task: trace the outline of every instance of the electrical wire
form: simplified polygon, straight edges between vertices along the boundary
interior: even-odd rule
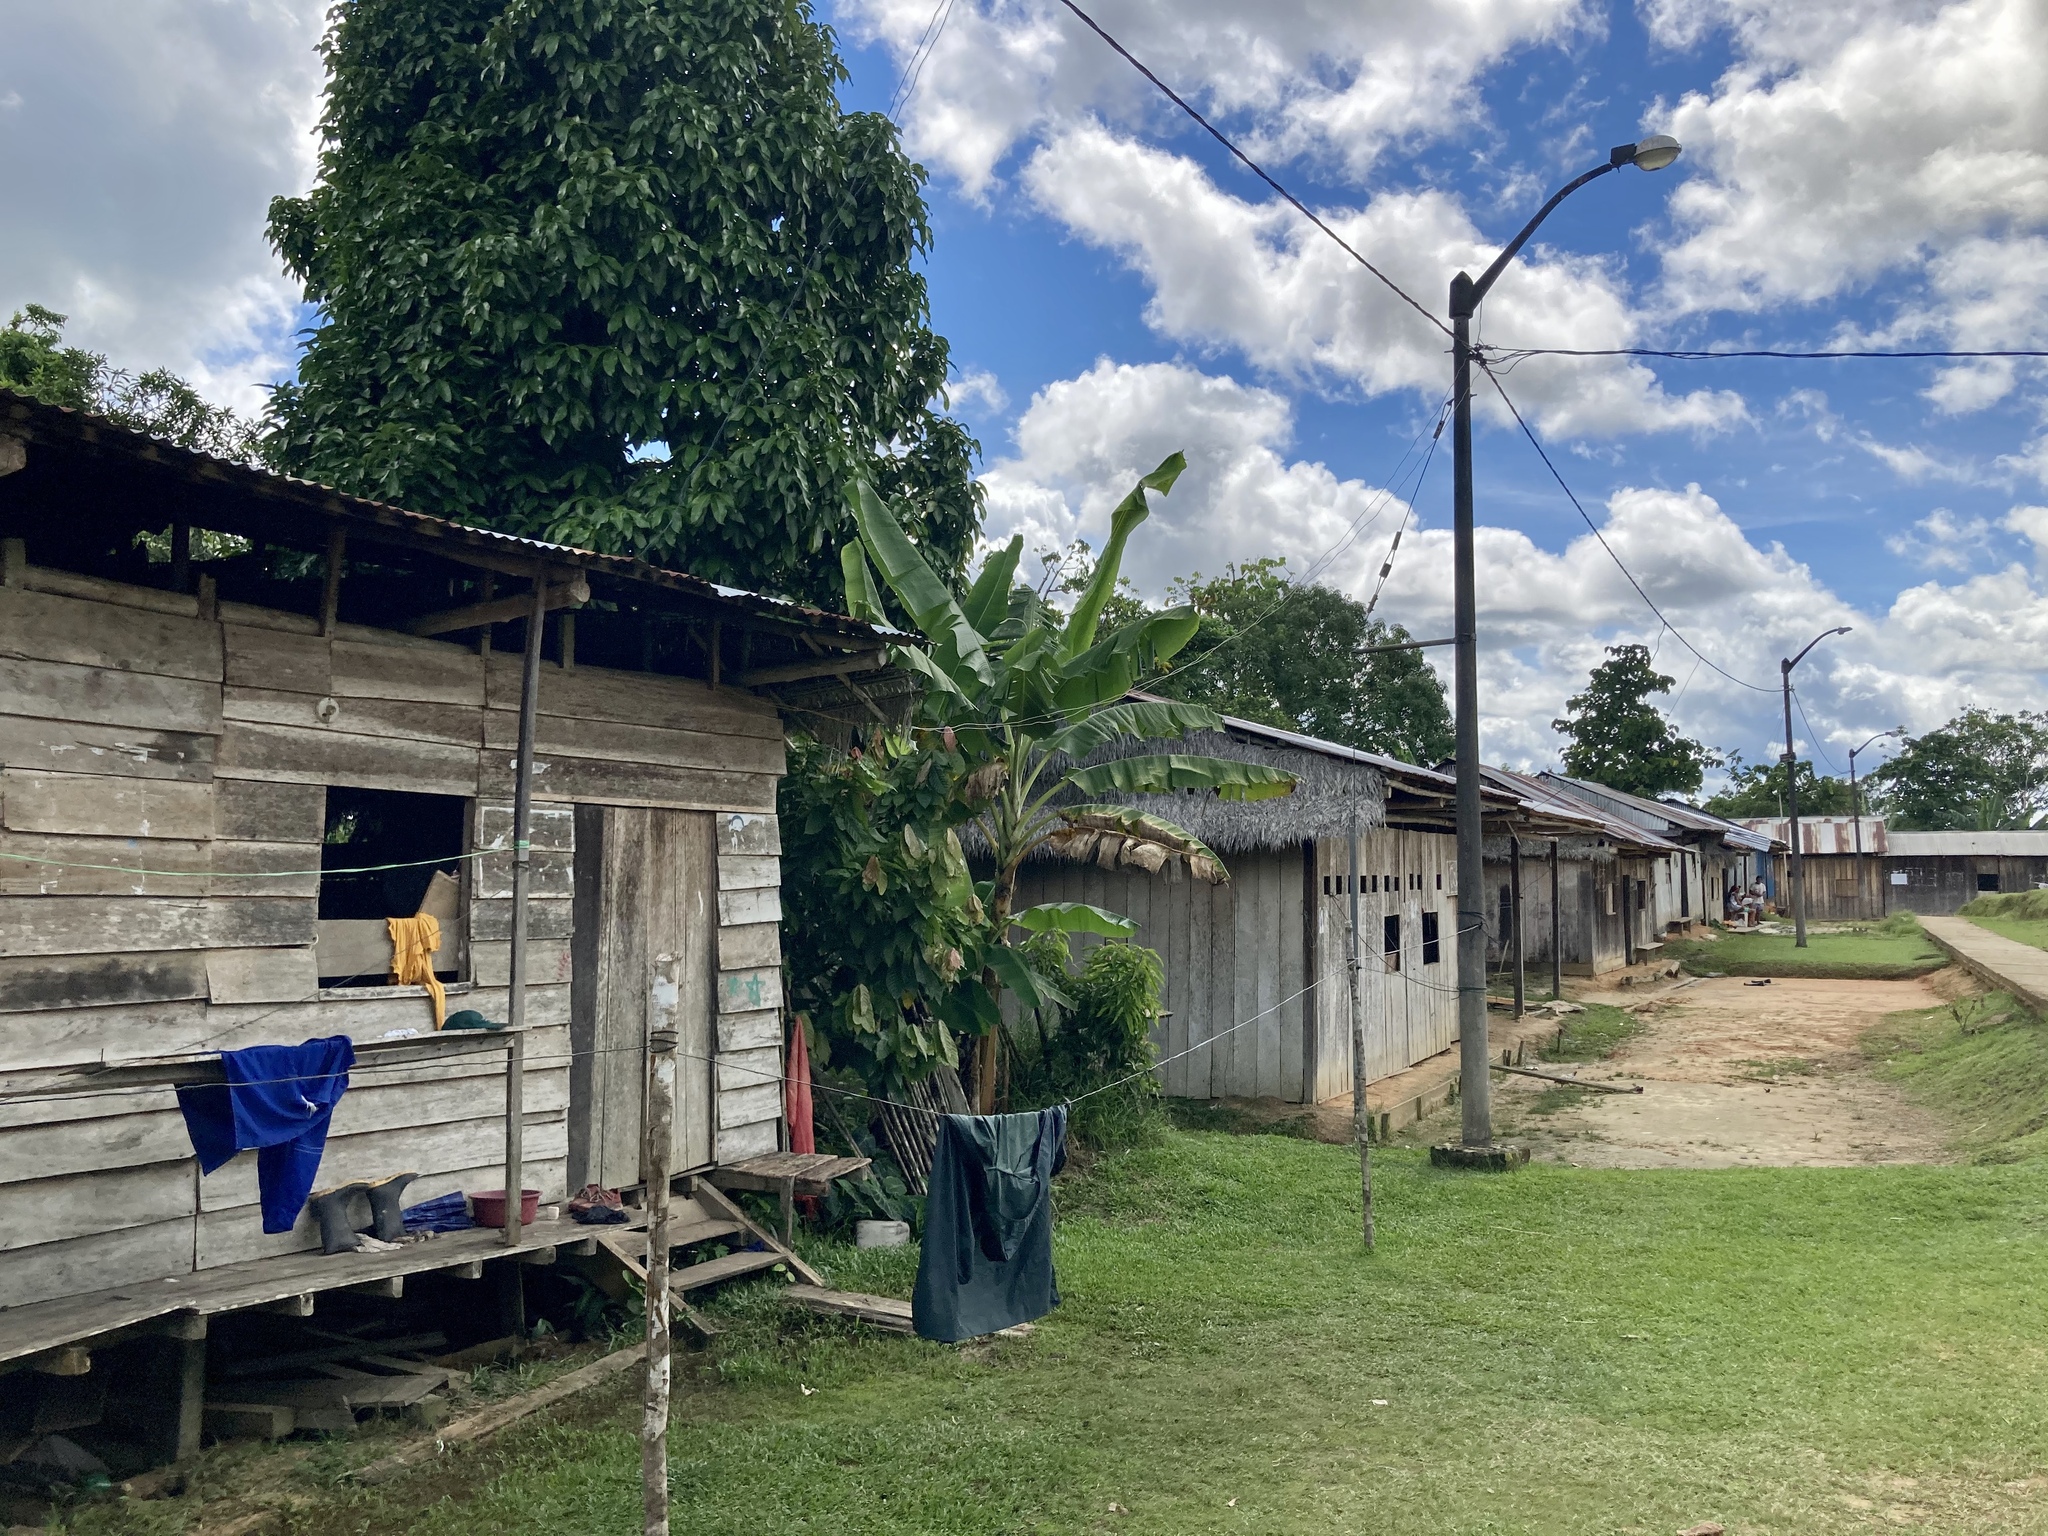
[[[1758,349],[1702,350],[1635,348],[1583,349],[1506,347],[1496,344],[1485,349],[1496,358],[1515,361],[1534,356],[1597,357],[1611,356],[1656,358],[1685,361],[1706,361],[1749,358],[1804,360],[1857,359],[1949,359],[2048,358],[2048,350],[2010,349],[1988,350],[1935,350],[1915,351]]]
[[[1745,680],[1728,671],[1701,651],[1664,614],[1612,547],[1572,490],[1486,360],[1479,359],[1479,366],[1493,384],[1523,433],[1601,546],[1660,623],[1703,664],[1729,681],[1756,692],[1769,693],[1775,690]]]
[[[89,870],[149,877],[191,879],[266,879],[339,876],[439,866],[484,858],[496,854],[510,854],[511,850],[485,849],[430,859],[352,868],[268,871],[158,870],[107,864],[88,863],[5,852],[0,852],[0,859],[72,870]]]
[[[1069,10],[1247,168],[1410,307],[1446,336],[1452,335],[1450,328],[1343,238],[1168,85],[1073,0],[1059,0]]]
[[[956,0],[938,0],[924,30],[905,65],[886,112],[887,117],[896,119],[914,95],[924,67],[935,50],[949,20]]]
[[[1812,726],[1808,718],[1798,689],[1794,688],[1790,691],[1802,721],[1807,727],[1814,752],[1819,756],[1832,773],[1839,774],[1839,769],[1825,751],[1818,734]]]

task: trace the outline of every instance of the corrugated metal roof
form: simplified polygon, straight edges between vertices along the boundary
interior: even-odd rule
[[[1523,775],[1503,768],[1485,766],[1481,771],[1489,781],[1523,797],[1525,803],[1541,807],[1551,814],[1581,820],[1607,840],[1657,855],[1679,852],[1679,845],[1636,823],[1616,817],[1598,803],[1574,795],[1548,777]]]
[[[1854,855],[1857,851],[1857,818],[1838,816],[1801,816],[1800,821],[1802,855],[1813,856]],[[1887,851],[1887,829],[1882,818],[1866,816],[1861,819],[1861,844],[1863,853],[1881,855]],[[1789,849],[1789,818],[1744,818],[1741,825],[1768,836],[1781,845]]]
[[[1556,773],[1546,773],[1539,776],[1575,799],[1602,806],[1608,813],[1668,837],[1684,833],[1704,833],[1719,839],[1724,845],[1754,852],[1768,851],[1770,842],[1746,825],[1725,819],[1675,800],[1653,800],[1598,783]]]
[[[1895,858],[1960,856],[2048,858],[2048,829],[1989,831],[1895,831],[1890,834],[1888,855]]]
[[[279,513],[341,524],[372,539],[382,539],[493,569],[510,556],[547,565],[575,567],[593,576],[665,592],[677,598],[739,611],[774,623],[855,638],[898,641],[915,638],[775,596],[749,592],[639,560],[467,525],[350,494],[313,482],[193,451],[128,429],[100,416],[56,406],[0,388],[0,431],[45,447],[118,462],[126,468],[246,496]]]

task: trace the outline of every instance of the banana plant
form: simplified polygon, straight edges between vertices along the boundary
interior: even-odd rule
[[[863,478],[854,481],[849,495],[859,535],[840,551],[850,615],[895,628],[882,592],[893,594],[929,647],[895,646],[892,659],[925,677],[924,723],[945,731],[972,768],[963,779],[964,808],[981,833],[995,867],[989,905],[996,940],[986,954],[996,980],[1029,998],[1035,989],[1027,967],[1008,943],[1011,927],[1129,937],[1137,930],[1126,917],[1081,903],[1054,903],[1013,911],[1018,870],[1030,854],[1050,844],[1108,867],[1132,867],[1155,873],[1177,860],[1195,877],[1219,883],[1229,878],[1221,860],[1183,827],[1109,798],[1196,790],[1243,802],[1287,795],[1296,781],[1285,771],[1211,756],[1158,752],[1087,761],[1117,742],[1168,742],[1222,724],[1206,705],[1127,698],[1134,686],[1169,662],[1197,633],[1198,615],[1187,605],[1157,611],[1100,639],[1097,632],[1131,534],[1149,516],[1148,492],[1166,495],[1186,465],[1177,452],[1140,480],[1112,513],[1109,536],[1089,582],[1067,613],[1015,580],[1024,545],[1020,535],[987,561],[963,602],[938,576],[904,532],[901,520]]]

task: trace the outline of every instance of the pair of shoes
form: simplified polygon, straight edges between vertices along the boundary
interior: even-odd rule
[[[568,1211],[573,1220],[581,1224],[601,1225],[608,1224],[622,1224],[628,1220],[619,1191],[593,1183],[585,1186],[568,1204]]]
[[[372,1218],[371,1232],[382,1243],[396,1243],[406,1235],[399,1203],[407,1186],[419,1176],[414,1170],[371,1181],[358,1181],[324,1191],[314,1191],[308,1203],[321,1230],[323,1253],[329,1255],[357,1250],[361,1245],[350,1213],[354,1196],[366,1195]]]

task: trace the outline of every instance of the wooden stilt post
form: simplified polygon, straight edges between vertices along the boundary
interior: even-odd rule
[[[643,1150],[643,1171],[649,1228],[645,1290],[646,1348],[642,1451],[644,1536],[667,1536],[669,1525],[668,1474],[666,1441],[670,1407],[671,1359],[669,1264],[671,1160],[673,1155],[680,965],[675,956],[664,954],[656,957],[650,981],[645,1140]]]
[[[1551,944],[1552,952],[1551,967],[1552,999],[1561,999],[1562,952],[1562,917],[1559,860],[1559,840],[1554,838],[1550,842],[1549,861],[1551,908]]]
[[[530,880],[531,798],[541,651],[546,612],[547,575],[543,570],[534,576],[533,607],[527,622],[515,780],[513,842],[513,905],[510,949],[508,1019],[509,1042],[505,1133],[506,1245],[517,1245],[521,1236],[523,1189],[523,1078],[525,1047],[528,904]]]
[[[1513,988],[1514,1016],[1518,1021],[1524,1014],[1526,997],[1524,923],[1522,905],[1521,854],[1519,837],[1510,836],[1510,922],[1513,951]]]
[[[1373,1197],[1370,1153],[1371,1125],[1367,1094],[1368,1080],[1367,1043],[1361,984],[1361,949],[1359,883],[1359,809],[1354,801],[1348,843],[1349,924],[1347,969],[1349,974],[1351,1039],[1353,1059],[1353,1126],[1360,1162],[1362,1205],[1362,1235],[1365,1248],[1372,1251],[1375,1242]]]
[[[171,590],[182,594],[190,589],[190,568],[191,528],[188,522],[179,519],[172,525],[170,543]]]
[[[320,623],[320,635],[330,637],[334,634],[338,619],[338,606],[346,549],[346,531],[338,526],[330,530],[327,541]]]

